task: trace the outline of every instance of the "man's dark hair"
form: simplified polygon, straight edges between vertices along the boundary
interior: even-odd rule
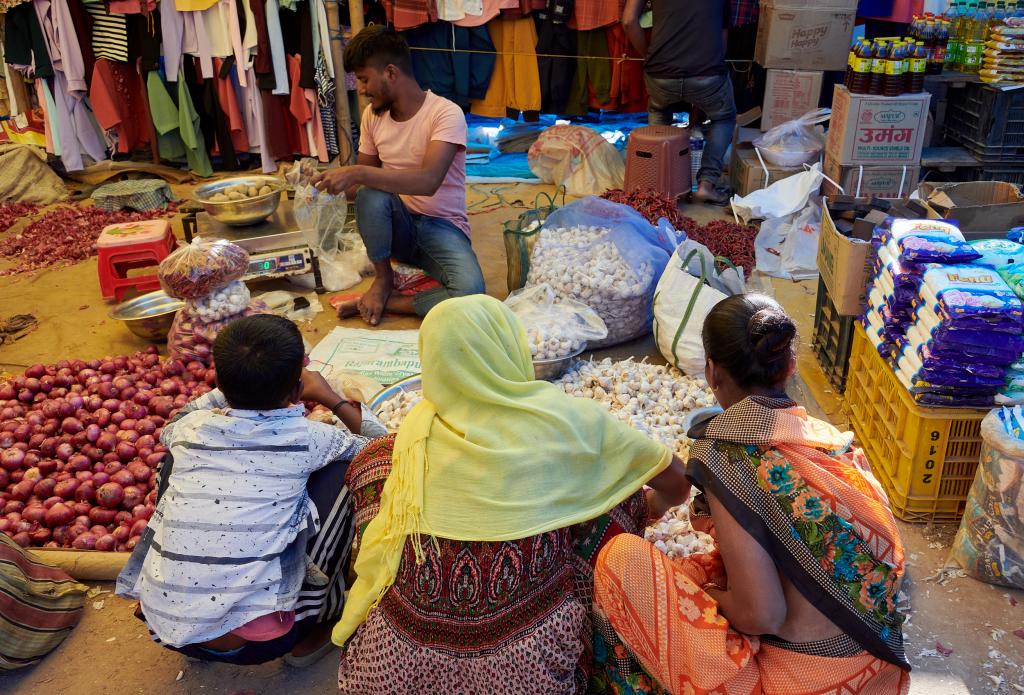
[[[300,383],[304,360],[304,345],[300,332],[294,323],[286,318],[268,314],[245,317],[232,322],[218,333],[212,350],[218,385],[231,406],[238,409],[265,410],[280,408]]]
[[[382,71],[387,65],[392,64],[407,75],[413,75],[409,46],[404,37],[394,30],[382,25],[372,25],[358,32],[345,47],[343,55],[344,66],[348,71],[369,67]]]

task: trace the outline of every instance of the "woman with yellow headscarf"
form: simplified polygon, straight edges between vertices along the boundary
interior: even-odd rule
[[[344,693],[585,693],[590,661],[592,559],[607,539],[619,532],[640,533],[648,518],[642,487],[650,484],[666,504],[679,503],[690,492],[681,463],[665,446],[643,437],[592,401],[570,398],[554,385],[535,379],[525,331],[513,313],[495,298],[479,295],[445,300],[427,315],[420,330],[423,399],[406,418],[395,437],[373,442],[352,464],[347,480],[355,498],[359,549],[355,565],[356,577],[333,637],[344,649],[338,683]]]

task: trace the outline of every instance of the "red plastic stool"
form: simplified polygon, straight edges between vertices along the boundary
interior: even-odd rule
[[[139,268],[156,267],[178,245],[167,220],[160,219],[111,225],[105,228],[97,240],[99,283],[103,299],[122,301],[126,290],[130,288],[142,293],[160,289],[159,277],[155,274],[128,276],[128,271]]]
[[[628,140],[625,181],[625,191],[630,192],[637,189],[651,189],[668,194],[672,198],[691,191],[690,137],[689,129],[662,125],[640,127],[632,131]]]

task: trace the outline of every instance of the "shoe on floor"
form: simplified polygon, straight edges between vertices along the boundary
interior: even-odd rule
[[[324,645],[309,654],[299,657],[288,654],[283,657],[283,661],[288,665],[295,668],[304,668],[313,665],[334,650],[338,648],[330,639]]]

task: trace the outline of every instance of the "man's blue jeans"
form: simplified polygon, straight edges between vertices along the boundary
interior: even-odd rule
[[[685,106],[699,108],[710,121],[710,127],[705,134],[705,142],[697,181],[707,181],[714,185],[720,178],[724,164],[724,157],[731,143],[736,123],[736,109],[731,80],[728,74],[672,79],[662,79],[645,75],[649,96],[649,125],[671,125],[673,112]]]
[[[469,239],[464,232],[446,219],[410,213],[398,195],[363,187],[356,194],[356,217],[360,234],[364,242],[370,260],[375,263],[390,258],[421,268],[443,286],[419,293],[413,297],[415,312],[422,317],[435,305],[448,298],[483,293],[485,288],[483,275]]]

